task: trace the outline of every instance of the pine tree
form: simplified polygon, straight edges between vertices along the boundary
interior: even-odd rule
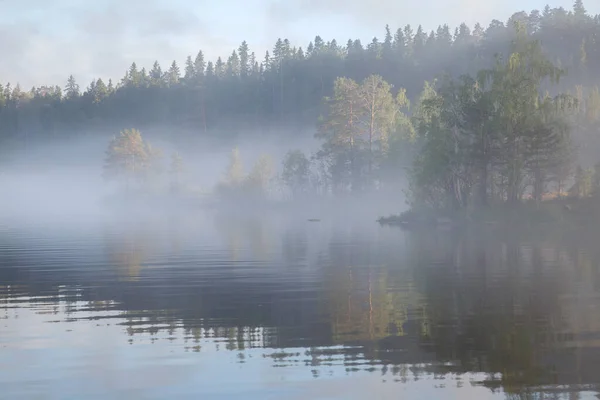
[[[427,39],[427,35],[424,31],[421,25],[419,25],[417,29],[417,31],[413,39],[413,51],[415,56],[417,57],[421,57],[423,53]]]
[[[573,8],[573,10],[575,17],[581,18],[586,16],[587,15],[587,11],[584,6],[583,4],[583,0],[575,0]]]
[[[392,55],[393,49],[393,39],[389,25],[386,25],[385,30],[386,31],[384,41],[382,47],[382,55],[385,60],[391,60],[393,59]]]
[[[139,86],[142,87],[148,87],[150,84],[150,78],[147,72],[145,67],[143,67],[140,72],[139,75]]]
[[[203,52],[200,50],[197,55],[194,61],[194,68],[198,78],[200,78],[205,74],[206,66],[206,65]]]
[[[478,23],[476,23],[473,30],[473,37],[477,43],[481,42],[484,38],[485,33],[483,27]]]
[[[186,57],[186,63],[184,75],[184,78],[187,83],[191,83],[196,77],[196,74],[194,62],[192,60],[191,56]]]
[[[367,50],[371,60],[381,59],[382,50],[381,45],[379,41],[376,37],[374,37],[369,45],[368,44]]]
[[[405,54],[405,49],[406,45],[405,38],[403,30],[400,27],[396,32],[394,36],[393,47],[395,53],[397,57],[404,58]]]
[[[167,82],[169,86],[175,86],[179,83],[180,75],[180,71],[176,61],[174,60],[171,65],[167,73]]]
[[[206,72],[205,74],[207,78],[214,78],[215,76],[215,69],[213,64],[210,60],[207,64],[206,68]]]
[[[308,46],[307,47],[307,56],[312,56],[314,52],[314,46],[312,42],[309,42]]]
[[[65,90],[67,98],[72,99],[76,98],[80,96],[80,92],[79,85],[77,84],[73,75],[70,75],[67,81],[67,83],[65,87]]]
[[[109,95],[109,91],[107,87],[102,80],[103,79],[99,79],[96,81],[95,88],[94,99],[94,103],[99,103],[103,100]]]
[[[4,97],[6,101],[10,101],[11,100],[12,92],[12,88],[10,83],[11,82],[7,83],[4,89]],[[73,81],[74,83],[74,78]]]
[[[240,76],[240,61],[237,52],[234,50],[230,56],[227,61],[226,70],[226,75],[229,77],[236,77]]]
[[[159,61],[155,61],[152,68],[150,72],[150,80],[152,85],[157,86],[162,86],[164,82],[164,78],[162,70],[158,62]]]
[[[320,53],[324,48],[324,42],[322,38],[318,35],[317,35],[314,40],[314,50],[316,53]]]
[[[244,78],[249,75],[254,63],[250,61],[249,48],[247,42],[243,41],[238,50],[240,69],[240,75]]]
[[[267,50],[262,64],[265,71],[269,71],[270,69],[271,63],[271,59],[269,51]]]
[[[471,43],[471,33],[470,29],[466,24],[462,23],[458,29],[454,38],[454,44],[459,46],[463,46],[467,45]]]
[[[271,61],[272,65],[271,66],[273,70],[279,70],[282,64],[284,56],[283,42],[281,38],[279,38],[274,46]]]
[[[124,80],[123,85],[126,86],[131,86],[136,87],[140,86],[141,80],[141,75],[139,71],[138,70],[137,65],[134,61],[130,67],[125,76],[123,80]]]
[[[225,73],[225,65],[220,56],[218,58],[214,66],[215,76],[220,79],[222,79],[224,77]]]
[[[410,24],[407,24],[404,28],[404,39],[406,44],[405,48],[406,48],[405,54],[410,57],[414,56],[414,33],[412,28]]]

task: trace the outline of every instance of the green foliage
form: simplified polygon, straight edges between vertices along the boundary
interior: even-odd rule
[[[328,159],[330,172],[337,187],[357,186],[359,177],[359,159],[361,155],[362,147],[359,142],[362,133],[359,126],[360,110],[359,85],[353,80],[346,78],[337,78],[334,85],[334,94],[332,98],[326,97],[325,101],[328,107],[326,118],[321,118],[318,131],[316,137],[325,140],[322,149],[317,156],[322,159]]]
[[[595,177],[594,170],[590,169],[583,169],[580,165],[576,169],[574,179],[575,182],[569,191],[570,195],[577,198],[584,198],[589,196],[593,193],[595,184],[594,186]]]
[[[291,191],[294,196],[296,196],[307,191],[310,177],[310,160],[299,150],[292,151],[289,151],[284,158],[283,163],[283,170],[281,176],[283,182]]]
[[[542,83],[546,80],[556,82],[563,72],[552,64],[542,52],[538,42],[527,38],[522,26],[517,25],[512,51],[506,62],[499,58],[494,68],[480,71],[475,79],[465,75],[458,80],[447,79],[436,90],[426,83],[415,119],[422,146],[414,164],[411,176],[410,200],[414,204],[426,204],[437,209],[460,209],[476,203],[487,206],[490,196],[499,201],[518,202],[529,187],[535,200],[540,201],[552,176],[557,180],[571,160],[570,128],[565,119],[575,107],[575,100],[565,94],[553,97],[541,95]]]
[[[166,75],[167,84],[172,87],[174,87],[179,83],[180,77],[180,70],[178,66],[176,61],[173,61]]]
[[[274,170],[273,162],[270,156],[266,155],[261,155],[246,178],[244,185],[245,188],[248,193],[253,195],[262,197],[267,195],[270,183],[273,178]]]
[[[312,159],[292,153],[285,161],[282,179],[293,192],[307,186],[318,187],[319,193],[356,191],[384,188],[397,184],[407,165],[411,165],[410,199],[413,205],[447,208],[467,208],[473,204],[518,201],[529,194],[538,202],[555,182],[560,191],[571,178],[575,154],[572,142],[587,144],[578,148],[579,163],[587,168],[597,161],[600,113],[600,41],[600,19],[587,14],[582,2],[577,0],[571,13],[560,8],[514,14],[506,24],[494,19],[486,30],[477,24],[471,29],[463,23],[453,34],[447,24],[428,35],[422,27],[386,28],[383,40],[375,38],[365,46],[358,40],[349,40],[345,46],[317,37],[303,49],[280,37],[260,62],[245,41],[226,57],[208,62],[201,51],[185,60],[183,76],[176,60],[164,71],[157,62],[148,70],[133,62],[115,88],[110,80],[94,79],[83,92],[71,74],[63,90],[54,86],[41,86],[25,93],[18,85],[0,85],[0,139],[35,139],[104,125],[109,121],[120,126],[155,126],[161,124],[205,134],[233,120],[247,128],[274,124],[311,125],[320,114],[317,137],[322,140],[322,148]],[[105,171],[106,177],[145,181],[162,173],[162,155],[130,132],[110,143]],[[232,190],[268,187],[268,162],[264,159],[245,176],[239,154],[235,149],[223,184]],[[438,78],[443,70],[458,78]]]
[[[139,131],[135,129],[126,129],[120,132],[119,136],[113,138],[110,143],[106,154],[105,167],[105,178],[113,178],[124,175],[133,175],[142,171],[147,167],[148,155],[146,152],[146,146]]]
[[[159,64],[142,66],[133,62],[117,86],[110,88],[108,77],[102,77],[107,87],[106,96],[97,78],[82,93],[72,75],[64,88],[65,96],[52,96],[39,88],[26,96],[3,96],[0,115],[0,133],[2,137],[40,134],[41,138],[48,132],[62,132],[105,125],[107,121],[124,126],[136,126],[142,128],[164,124],[172,127],[208,131],[236,118],[245,124],[261,127],[271,123],[287,121],[294,125],[311,124],[321,111],[319,104],[324,95],[332,97],[335,78],[343,76],[360,83],[369,75],[377,75],[397,89],[392,89],[394,97],[398,88],[406,88],[406,96],[414,101],[425,82],[447,71],[456,77],[465,74],[473,75],[479,70],[488,69],[495,53],[506,55],[507,45],[514,39],[513,22],[520,21],[529,34],[542,42],[550,60],[569,68],[569,75],[563,82],[563,90],[580,85],[592,87],[599,85],[600,57],[600,19],[587,14],[582,2],[578,1],[571,12],[558,8],[514,14],[506,24],[495,20],[485,29],[477,24],[471,29],[462,23],[453,38],[450,28],[444,24],[429,37],[422,27],[387,27],[379,38],[366,45],[356,39],[341,47],[335,40],[327,41],[318,36],[302,49],[283,38],[277,39],[267,58],[257,61],[246,41],[219,60],[206,60],[202,51],[162,68]],[[16,85],[13,81],[7,93],[11,94]],[[177,63],[185,63],[185,70],[181,72]]]
[[[163,168],[161,163],[162,157],[162,150],[154,148],[143,140],[141,133],[135,129],[124,129],[119,135],[114,137],[110,142],[107,151],[104,166],[104,174],[105,179],[110,180],[125,181],[128,185],[133,182],[138,183],[148,182],[161,173]]]
[[[216,193],[225,200],[239,200],[239,196],[250,197],[256,199],[263,199],[268,195],[273,178],[274,170],[273,162],[270,156],[266,155],[261,155],[247,176],[244,173],[240,154],[238,149],[234,147],[231,154],[224,181],[219,183],[216,188]]]
[[[67,81],[67,83],[65,89],[66,97],[69,99],[73,99],[77,97],[79,97],[80,93],[79,89],[79,85],[77,84],[73,75],[70,75]]]
[[[368,187],[378,179],[376,172],[389,154],[391,133],[395,134],[395,139],[404,135],[409,138],[413,132],[408,119],[401,109],[409,105],[402,88],[396,100],[392,95],[390,84],[384,81],[380,75],[370,75],[360,84],[351,79],[343,77],[337,78],[334,84],[334,97],[325,97],[326,113],[320,120],[316,137],[325,140],[317,158],[327,161],[334,186],[339,191],[349,190],[356,191]]]

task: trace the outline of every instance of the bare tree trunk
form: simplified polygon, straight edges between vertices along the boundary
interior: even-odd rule
[[[350,138],[350,164],[351,186],[351,190],[353,193],[356,189],[357,176],[356,175],[355,155],[354,142],[354,131],[353,133],[354,125],[354,110],[352,102],[350,103],[350,118],[349,122]]]

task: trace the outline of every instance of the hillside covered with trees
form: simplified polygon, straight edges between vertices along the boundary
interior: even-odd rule
[[[410,201],[438,208],[462,208],[475,204],[485,205],[495,202],[517,203],[527,195],[539,202],[548,191],[567,191],[590,194],[600,147],[600,16],[589,16],[581,0],[576,0],[572,10],[546,7],[543,11],[518,12],[504,23],[494,19],[488,27],[462,25],[453,30],[446,24],[429,33],[409,25],[393,30],[387,25],[382,39],[375,38],[366,45],[354,39],[341,46],[336,40],[325,41],[318,36],[304,48],[295,46],[286,39],[278,39],[272,51],[259,58],[245,41],[226,58],[206,61],[201,50],[179,66],[176,60],[164,71],[158,63],[145,67],[133,63],[120,81],[96,79],[83,90],[71,75],[64,88],[53,86],[33,88],[27,93],[17,85],[5,84],[0,91],[0,140],[49,140],[96,129],[159,128],[169,133],[179,130],[201,136],[231,131],[243,136],[248,131],[278,127],[284,136],[293,128],[310,128],[322,145],[320,151],[308,156],[293,150],[285,157],[279,181],[294,195],[313,193],[357,193],[396,187],[410,164]],[[155,167],[159,151],[144,147],[139,131],[124,131],[119,140],[133,143],[129,147],[113,141],[107,154],[129,177],[133,171],[140,177],[137,164],[144,165],[144,182],[164,168]],[[274,171],[266,155],[245,179],[241,170],[218,188],[221,193],[237,193],[236,185],[258,188],[265,193]]]
[[[101,77],[89,83],[78,82],[65,70],[66,83],[49,82],[48,86],[27,89],[19,86],[18,82],[4,83],[0,88],[0,126],[2,137],[38,133],[60,135],[62,131],[83,129],[110,124],[143,128],[160,124],[169,124],[199,132],[230,126],[259,127],[274,123],[289,125],[313,125],[323,97],[332,94],[334,80],[341,75],[360,82],[373,73],[380,76],[397,90],[405,87],[408,99],[415,100],[426,82],[447,73],[454,76],[475,72],[490,66],[496,53],[507,53],[512,35],[512,26],[515,21],[523,22],[533,39],[539,39],[550,60],[569,71],[560,88],[575,93],[577,85],[584,85],[584,96],[600,81],[600,16],[588,15],[581,0],[576,0],[573,10],[547,7],[543,10],[515,13],[506,23],[494,19],[488,27],[463,25],[453,28],[443,24],[431,33],[409,23],[402,27],[385,26],[381,36],[366,44],[352,38],[345,43],[318,37],[304,47],[281,37],[267,54],[255,54],[246,41],[228,55],[216,60],[206,60],[201,50],[184,60],[175,60],[170,66],[132,64],[121,79],[114,77]]]

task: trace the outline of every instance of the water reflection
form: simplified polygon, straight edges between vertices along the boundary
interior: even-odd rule
[[[409,392],[426,385],[431,389],[444,389],[434,397],[464,396],[518,398],[583,398],[597,393],[600,376],[600,330],[599,251],[589,231],[578,240],[553,233],[539,235],[484,231],[449,233],[411,233],[365,224],[329,220],[315,225],[302,220],[253,218],[239,221],[224,217],[184,218],[170,215],[166,221],[112,221],[76,233],[22,226],[4,231],[0,254],[0,365],[15,364],[13,370],[0,369],[0,384],[16,397],[34,393],[37,387],[61,387],[76,374],[87,383],[102,370],[106,395],[118,393],[151,398],[160,395],[134,379],[126,383],[106,371],[127,368],[135,377],[151,370],[163,378],[153,383],[155,388],[169,386],[170,394],[210,393],[226,396],[233,388],[215,386],[217,382],[236,382],[238,370],[248,376],[238,389],[261,398],[283,388],[282,379],[305,395],[315,387],[302,386],[303,380],[318,378],[321,398],[347,398],[367,392],[351,388],[359,382],[371,382],[368,390],[385,399],[395,392],[387,387],[398,382]],[[26,365],[45,366],[45,357],[55,358],[53,375],[41,381],[26,377]],[[215,380],[210,390],[190,377],[200,368]],[[75,397],[85,396],[93,385],[79,393]],[[260,378],[269,367],[269,378]]]

